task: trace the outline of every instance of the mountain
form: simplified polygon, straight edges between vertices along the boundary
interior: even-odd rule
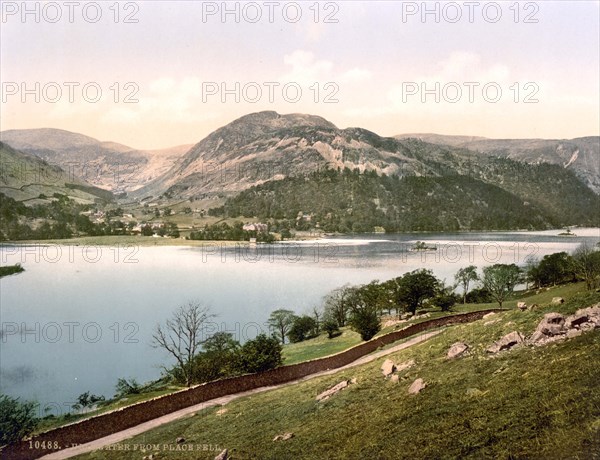
[[[269,111],[244,116],[217,130],[190,149],[166,174],[136,191],[136,197],[141,197],[164,195],[183,198],[214,196],[226,196],[265,182],[295,175],[307,174],[325,168],[345,168],[374,171],[379,174],[396,175],[442,175],[448,167],[465,172],[469,166],[471,153],[456,152],[449,161],[448,149],[414,140],[401,141],[391,138],[383,138],[372,132],[359,128],[338,129],[334,124],[318,116],[297,114],[283,115]]]
[[[566,169],[571,169],[586,182],[589,187],[597,193],[600,193],[600,137],[584,137],[567,140],[523,139],[489,139],[480,137],[460,136],[450,136],[434,134],[402,134],[394,137],[401,140],[411,138],[415,138],[431,143],[468,149],[481,155],[512,159],[518,161],[534,164],[547,163],[560,165]]]
[[[45,161],[34,155],[16,150],[0,141],[0,192],[18,201],[32,204],[38,201],[40,196],[52,197],[56,193],[70,197],[81,203],[93,203],[99,201],[111,201],[113,197],[112,193],[89,184],[76,177],[70,172],[54,165],[49,164]]]
[[[466,148],[435,144],[412,138],[402,139],[386,138],[361,128],[340,129],[321,117],[300,114],[282,115],[272,112],[262,112],[244,116],[217,130],[193,147],[163,176],[136,191],[135,196],[140,199],[161,196],[168,199],[226,199],[225,206],[219,209],[213,201],[213,215],[254,217],[295,220],[297,215],[308,214],[329,231],[372,231],[376,225],[390,230],[443,230],[541,228],[580,224],[594,224],[600,220],[600,198],[577,177],[571,169],[547,162],[527,163],[480,153]],[[480,142],[481,138],[460,138],[456,142]]]
[[[42,129],[7,130],[0,133],[0,140],[16,149],[37,156],[50,164],[58,166],[92,185],[116,192],[134,190],[165,173],[173,163],[189,149],[192,145],[183,145],[161,150],[137,150],[124,145],[112,142],[105,142],[80,134],[58,129],[44,128]]]

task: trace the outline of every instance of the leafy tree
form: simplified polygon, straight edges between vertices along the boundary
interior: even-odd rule
[[[444,312],[450,311],[457,301],[458,296],[454,293],[452,287],[445,287],[447,288],[440,289],[433,299],[434,304],[438,306]]]
[[[154,233],[154,231],[151,225],[147,224],[142,227],[141,232],[143,236],[152,236]]]
[[[74,407],[77,406],[84,408],[93,406],[96,402],[105,401],[105,396],[99,396],[92,394],[88,391],[78,396],[77,403]]]
[[[115,397],[120,398],[133,394],[137,394],[141,393],[142,389],[141,385],[133,378],[129,380],[123,378],[119,378],[115,387]]]
[[[592,290],[600,285],[600,247],[594,247],[586,243],[582,243],[576,250],[573,255],[574,266],[574,270],[577,276],[585,282],[588,290]]]
[[[381,328],[379,314],[380,310],[377,303],[378,296],[377,283],[370,284],[357,287],[351,289],[349,298],[350,312],[349,322],[353,329],[360,334],[363,340],[370,340]]]
[[[339,327],[336,321],[332,320],[326,320],[323,325],[323,329],[327,332],[329,340],[330,339],[331,339],[341,334],[340,333]]]
[[[376,309],[372,308],[364,307],[352,311],[350,319],[350,323],[353,329],[361,335],[362,340],[366,341],[369,340],[379,332],[381,328],[381,324],[379,316]]]
[[[463,290],[463,304],[466,304],[467,296],[469,289],[470,283],[479,280],[479,277],[477,273],[477,267],[470,265],[470,266],[459,269],[455,275],[455,279],[456,283],[461,285]]]
[[[560,252],[544,256],[537,266],[529,267],[527,274],[527,278],[532,281],[537,286],[545,286],[561,284],[575,280],[574,265],[574,261],[572,257],[565,252]]]
[[[204,352],[198,354],[195,359],[195,373],[194,380],[197,382],[205,382],[232,375],[236,373],[235,363],[238,358],[238,354],[240,349],[240,345],[238,341],[234,339],[232,334],[224,331],[216,333],[207,339],[203,344]]]
[[[326,321],[335,321],[339,327],[344,327],[347,321],[350,304],[349,300],[352,294],[352,289],[350,285],[345,285],[332,291],[324,297],[324,315]]]
[[[268,320],[268,324],[274,332],[274,335],[280,339],[282,344],[285,344],[285,339],[289,332],[291,328],[295,318],[294,312],[290,310],[284,309],[279,309],[272,312]]]
[[[241,372],[250,373],[262,372],[280,366],[283,362],[281,353],[282,351],[282,346],[276,338],[268,336],[264,334],[260,334],[254,339],[246,342],[240,349],[238,360],[238,367]]]
[[[315,319],[309,316],[305,315],[299,317],[295,317],[291,327],[288,333],[288,335],[290,342],[295,343],[300,342],[306,339],[316,335],[317,325]]]
[[[202,341],[202,330],[205,324],[210,318],[215,317],[210,312],[209,308],[204,306],[197,302],[190,301],[185,305],[180,307],[175,311],[170,319],[166,320],[165,325],[157,324],[153,336],[152,346],[156,348],[162,348],[175,358],[178,370],[181,375],[183,380],[188,387],[191,385],[194,372],[194,358],[200,349]]]
[[[431,270],[423,269],[418,269],[406,274],[396,279],[397,287],[397,303],[404,306],[405,310],[414,314],[418,308],[420,308],[425,300],[434,296],[436,293],[440,282],[433,274]]]
[[[31,434],[37,425],[38,420],[35,416],[35,403],[31,402],[21,402],[16,398],[5,395],[0,395],[0,446],[18,441]]]
[[[514,288],[520,280],[521,271],[517,265],[513,264],[497,264],[483,268],[483,278],[482,282],[483,286],[490,294],[493,299],[502,307],[504,300],[513,292]]]

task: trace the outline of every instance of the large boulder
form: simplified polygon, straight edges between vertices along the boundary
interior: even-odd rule
[[[556,313],[548,313],[544,315],[542,322],[541,320],[536,330],[547,336],[554,336],[562,334],[565,332],[565,318],[562,314]]]
[[[285,441],[290,439],[294,437],[294,433],[288,432],[283,434],[275,436],[272,441],[274,442],[281,441]]]
[[[417,378],[411,385],[408,390],[409,394],[417,394],[421,392],[427,385],[423,380],[422,378]]]
[[[518,345],[523,344],[524,340],[522,335],[518,331],[513,331],[503,337],[486,349],[487,353],[497,353],[501,351],[510,349]]]
[[[396,367],[394,363],[390,359],[386,359],[382,365],[381,368],[384,377],[387,377],[393,373],[396,369]]]
[[[577,310],[575,314],[568,316],[565,320],[565,328],[569,329],[576,328],[581,329],[585,329],[597,327],[600,327],[600,304],[589,307]],[[585,324],[589,322],[589,325]]]
[[[214,458],[214,460],[228,460],[229,458],[227,449],[224,449],[223,451]]]
[[[347,387],[349,383],[348,380],[343,380],[343,381],[330,388],[319,394],[316,398],[317,401],[323,401],[338,393],[338,392]]]
[[[469,349],[468,345],[462,342],[455,342],[450,348],[447,353],[447,357],[448,359],[452,359],[458,357],[462,355]]]
[[[401,372],[414,366],[415,365],[415,361],[412,359],[409,360],[400,364],[396,366],[395,372]]]

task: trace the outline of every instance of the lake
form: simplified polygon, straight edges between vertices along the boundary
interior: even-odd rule
[[[155,325],[169,317],[174,309],[190,300],[199,300],[217,314],[206,333],[229,331],[242,342],[267,329],[265,323],[271,311],[284,307],[302,313],[319,304],[327,292],[346,283],[356,284],[388,279],[421,267],[433,269],[435,275],[451,283],[458,268],[473,264],[480,268],[495,263],[524,263],[528,256],[542,257],[558,251],[573,251],[583,240],[595,244],[600,238],[600,229],[575,229],[576,237],[557,237],[559,231],[438,234],[368,235],[330,238],[323,240],[252,247],[241,245],[229,247],[209,243],[201,247],[164,247],[4,246],[0,247],[1,265],[22,263],[26,272],[0,279],[0,318],[2,325],[0,341],[0,392],[36,401],[54,413],[65,413],[83,391],[112,398],[117,379],[134,377],[141,382],[159,378],[162,366],[172,362],[163,351],[151,348],[151,335]],[[439,251],[415,252],[410,250],[417,240],[437,245]]]

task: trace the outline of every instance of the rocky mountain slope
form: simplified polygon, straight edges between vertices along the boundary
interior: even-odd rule
[[[0,133],[0,140],[16,149],[35,155],[52,165],[56,165],[85,181],[98,187],[117,192],[134,190],[165,173],[176,160],[189,150],[192,145],[183,145],[161,150],[137,150],[124,145],[112,142],[103,142],[85,135],[57,129],[44,128],[40,129],[8,130]]]
[[[432,143],[468,149],[481,155],[512,159],[518,161],[534,164],[547,163],[560,165],[566,169],[571,169],[586,182],[589,187],[597,193],[600,193],[600,137],[585,137],[566,140],[526,139],[489,139],[480,137],[460,136],[449,136],[434,134],[404,134],[395,137],[400,140],[414,138]]]
[[[0,141],[0,192],[16,200],[31,204],[39,200],[40,196],[52,197],[56,193],[60,193],[83,203],[93,203],[98,200],[109,201],[113,199],[112,193],[89,184],[76,177],[71,172],[50,164],[34,155],[16,150]]]

